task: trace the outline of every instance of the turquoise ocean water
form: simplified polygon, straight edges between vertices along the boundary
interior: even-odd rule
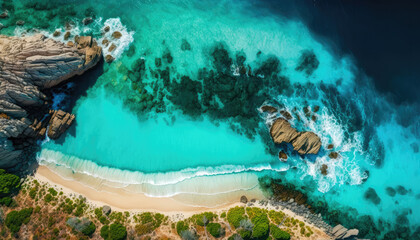
[[[73,1],[4,1],[1,7],[9,9],[10,19],[0,20],[5,27],[1,34],[19,35],[42,32],[51,36],[55,30],[64,31],[66,25],[72,25],[70,32],[74,35],[91,35],[97,38],[105,53],[115,57],[114,63],[102,65],[103,73],[70,110],[76,115],[76,122],[65,137],[57,141],[45,141],[38,155],[40,164],[58,165],[71,170],[120,183],[146,185],[140,190],[150,196],[171,196],[194,189],[194,178],[206,176],[234,176],[238,174],[279,177],[301,188],[315,201],[326,202],[329,206],[365,223],[368,215],[377,232],[367,227],[362,234],[372,238],[381,238],[393,229],[406,229],[386,237],[393,239],[410,237],[420,223],[420,189],[419,116],[417,106],[395,105],[372,88],[369,78],[357,66],[357,59],[333,53],[329,41],[313,34],[299,19],[288,19],[270,14],[249,1],[136,1],[132,0],[110,1]],[[292,125],[302,131],[313,131],[321,137],[323,145],[319,155],[302,157],[287,149],[290,157],[287,163],[280,162],[276,155],[280,146],[269,146],[267,124],[271,117],[258,112],[258,108],[264,102],[279,106],[293,113]],[[211,188],[211,194],[255,187],[255,177],[251,180],[241,176],[240,184]],[[242,65],[255,72],[254,80],[259,82],[254,86],[239,73]],[[54,107],[66,108],[71,95],[55,95]],[[305,117],[304,106],[321,106],[314,121]],[[328,158],[327,144],[332,144],[340,156],[336,161]],[[109,40],[118,47],[110,53],[103,39]],[[93,22],[85,27],[81,22],[84,17],[93,17]],[[26,21],[23,27],[15,27],[13,23],[20,18]],[[324,163],[328,166],[328,173],[325,177],[319,170]],[[303,71],[299,67],[308,55],[316,58],[307,61]],[[119,39],[113,39],[111,33],[119,30],[123,36]],[[110,32],[103,33],[104,26],[110,26]],[[249,87],[237,91],[245,82]],[[234,87],[223,81],[235,81]],[[76,82],[68,88],[78,88]],[[223,186],[225,182],[217,182],[218,186]],[[57,40],[64,41],[61,35]]]

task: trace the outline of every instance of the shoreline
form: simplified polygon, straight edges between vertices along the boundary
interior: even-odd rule
[[[99,206],[108,205],[117,210],[122,211],[130,211],[134,212],[143,211],[148,211],[164,213],[169,215],[176,213],[183,212],[185,216],[189,216],[198,212],[202,212],[212,210],[227,209],[238,205],[239,197],[219,205],[215,206],[196,206],[174,199],[177,197],[153,197],[147,196],[143,193],[136,193],[130,192],[123,188],[117,187],[106,186],[101,179],[95,179],[98,181],[94,184],[99,187],[88,186],[85,182],[74,179],[66,179],[46,166],[39,165],[33,178],[41,182],[45,182],[51,185],[62,189],[63,192],[70,195],[81,195],[87,198],[88,201],[94,205]],[[257,194],[249,194],[254,198],[260,200],[262,196],[258,198]],[[257,193],[263,193],[258,189]]]
[[[331,230],[330,226],[324,227],[320,227],[319,225],[293,209],[297,203],[285,202],[275,202],[266,198],[258,199],[253,198],[252,200],[246,203],[240,202],[240,198],[231,201],[214,207],[194,206],[183,203],[171,197],[150,197],[140,193],[132,193],[120,188],[114,188],[107,186],[100,190],[88,186],[76,180],[68,180],[53,171],[46,166],[40,165],[34,175],[34,179],[40,182],[61,190],[64,194],[76,197],[79,195],[85,197],[88,203],[96,207],[110,206],[115,211],[126,211],[135,214],[141,212],[148,212],[161,213],[170,217],[174,221],[178,221],[186,219],[194,215],[209,211],[215,212],[219,214],[237,206],[244,207],[256,207],[276,211],[280,210],[289,216],[303,222],[309,226],[318,230],[328,235]]]

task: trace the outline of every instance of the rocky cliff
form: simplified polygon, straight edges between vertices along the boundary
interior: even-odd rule
[[[72,77],[83,73],[95,65],[101,58],[102,50],[91,37],[76,37],[74,45],[68,45],[49,39],[42,35],[38,35],[27,37],[10,37],[0,35],[0,168],[9,168],[15,166],[20,160],[23,150],[33,144],[35,140],[44,136],[49,125],[48,135],[52,138],[58,138],[74,120],[74,116],[62,111],[48,111],[48,97],[44,93],[47,89],[62,83]]]
[[[270,129],[270,134],[273,140],[276,144],[280,144],[285,142],[287,143],[291,143],[295,150],[300,154],[317,154],[322,144],[320,139],[315,133],[311,132],[299,132],[291,126],[291,125],[287,120],[282,118],[277,118],[273,123]]]

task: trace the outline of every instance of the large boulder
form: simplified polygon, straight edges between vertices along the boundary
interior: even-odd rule
[[[45,104],[48,98],[42,91],[64,82],[75,75],[80,75],[98,63],[101,58],[102,50],[91,37],[79,37],[84,43],[72,46],[50,39],[40,34],[32,36],[22,37],[0,36],[0,114],[5,117],[0,117],[0,168],[8,168],[17,164],[16,160],[23,152],[15,147],[16,139],[34,138],[45,135],[49,119],[37,122],[35,117],[30,116],[30,112],[38,112],[41,116],[45,113]],[[60,125],[58,121],[53,121],[54,125],[52,131],[58,126],[54,137],[58,135],[66,124]]]
[[[75,118],[74,114],[67,113],[61,110],[56,111],[52,110],[51,109],[50,114],[52,116],[49,122],[48,137],[52,139],[56,139],[60,137],[68,128],[73,122]]]
[[[279,118],[275,120],[270,129],[270,134],[275,144],[287,143],[291,143],[294,148],[299,154],[317,154],[322,144],[320,139],[315,133],[311,132],[299,132],[294,128],[291,125],[287,120],[282,118]]]

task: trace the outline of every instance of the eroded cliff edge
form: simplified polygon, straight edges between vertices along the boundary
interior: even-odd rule
[[[49,39],[42,35],[23,37],[12,37],[0,35],[0,168],[11,168],[23,160],[24,150],[33,144],[47,133],[50,138],[58,138],[74,120],[74,116],[61,110],[48,110],[48,97],[44,92],[48,89],[58,85],[76,75],[80,75],[97,64],[101,58],[102,50],[91,37],[75,37],[75,45],[69,45]]]

